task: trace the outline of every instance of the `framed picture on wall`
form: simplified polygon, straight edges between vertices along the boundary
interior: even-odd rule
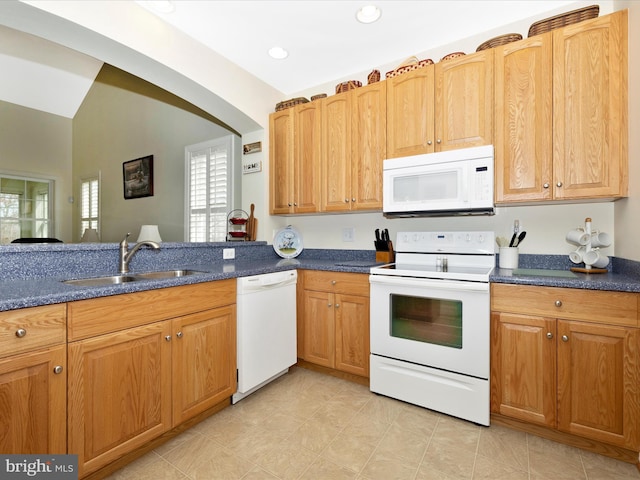
[[[130,199],[151,196],[153,196],[153,155],[143,157],[123,163],[123,175],[124,199]]]

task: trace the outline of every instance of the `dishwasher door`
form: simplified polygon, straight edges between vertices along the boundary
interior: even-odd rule
[[[242,277],[237,279],[237,349],[238,389],[231,399],[235,403],[284,373],[297,362],[296,319],[296,293],[297,271],[291,270],[247,277]]]

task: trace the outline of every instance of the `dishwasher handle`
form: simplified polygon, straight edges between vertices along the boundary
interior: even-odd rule
[[[238,294],[256,292],[278,288],[288,285],[297,284],[297,271],[293,270],[291,271],[285,271],[238,278]]]

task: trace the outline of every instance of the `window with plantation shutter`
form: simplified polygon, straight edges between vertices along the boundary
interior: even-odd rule
[[[81,213],[80,230],[81,237],[87,228],[95,229],[98,234],[100,232],[99,223],[99,176],[94,176],[81,179],[81,202],[80,209]]]
[[[225,241],[227,232],[227,215],[234,207],[233,145],[232,136],[222,138],[186,147],[185,152],[187,167],[187,189],[186,240],[190,242],[212,242]]]
[[[25,237],[44,238],[54,236],[52,198],[53,200],[54,179],[40,179],[0,174],[0,244],[6,244],[16,239]]]

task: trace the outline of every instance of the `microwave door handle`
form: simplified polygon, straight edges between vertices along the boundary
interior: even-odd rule
[[[461,201],[465,204],[469,202],[469,180],[468,169],[463,167],[459,171],[459,176],[461,180]]]

